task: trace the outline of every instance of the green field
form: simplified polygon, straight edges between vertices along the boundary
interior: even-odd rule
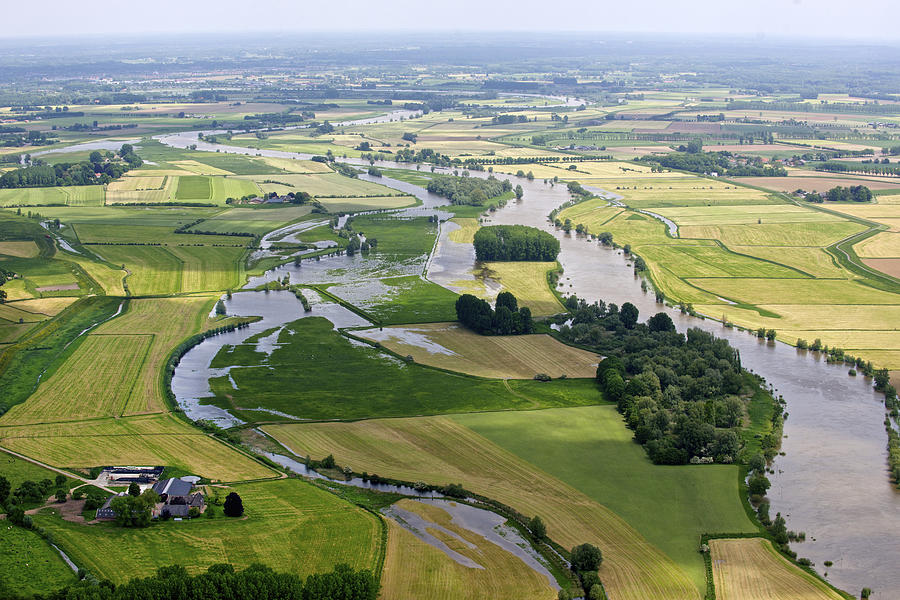
[[[139,573],[149,573],[159,567],[180,564],[193,573],[203,571],[212,564],[226,562],[240,569],[257,562],[269,565],[278,570],[305,576],[313,573],[329,571],[338,563],[346,563],[355,568],[374,568],[381,551],[381,525],[377,517],[297,478],[278,481],[239,485],[232,488],[242,497],[246,519],[226,518],[218,506],[214,518],[203,517],[185,522],[161,522],[144,529],[124,529],[109,523],[86,525],[64,521],[53,513],[53,509],[45,509],[35,517],[36,524],[46,529],[75,563],[100,577],[120,583]]]
[[[457,294],[418,276],[405,276],[351,284],[337,285],[328,288],[329,292],[361,308],[385,325],[413,323],[452,321],[456,319],[455,305]]]
[[[702,533],[725,531],[732,532],[753,532],[757,529],[749,520],[739,500],[737,466],[709,465],[674,467],[652,465],[641,447],[633,442],[631,431],[624,426],[622,418],[612,405],[556,409],[527,413],[517,412],[456,415],[453,419],[494,443],[563,481],[614,511],[642,534],[648,541],[664,551],[689,574],[699,589],[705,589],[705,570],[702,556],[697,553],[697,541]]]
[[[0,190],[0,206],[31,206],[54,205],[85,206],[102,206],[105,198],[105,191],[104,186],[92,185],[90,186],[72,186],[32,188],[4,189]]]
[[[513,390],[501,381],[481,379],[444,372],[406,362],[376,349],[354,344],[333,330],[332,324],[324,318],[312,316],[288,324],[278,335],[278,345],[269,356],[257,350],[255,340],[272,332],[256,335],[239,346],[225,346],[212,361],[213,368],[231,366],[230,375],[238,388],[233,387],[228,377],[212,378],[213,403],[232,410],[243,419],[252,421],[273,419],[271,414],[242,410],[257,408],[272,409],[301,418],[326,419],[346,419],[490,410],[513,409],[594,404],[602,399],[595,386],[585,387],[580,380],[557,380],[549,384],[532,381],[519,381]]]
[[[0,530],[0,546],[3,550],[0,554],[0,597],[20,597],[35,594],[47,594],[67,585],[74,584],[77,580],[76,575],[63,560],[59,553],[35,532],[16,526],[10,526],[4,523]]]

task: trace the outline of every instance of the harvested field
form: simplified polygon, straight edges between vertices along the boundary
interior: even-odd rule
[[[55,316],[71,304],[76,301],[76,298],[70,297],[52,297],[46,298],[17,301],[8,305],[24,311],[51,316]]]
[[[717,598],[724,600],[839,600],[844,598],[820,580],[791,563],[774,549],[769,541],[759,538],[742,539],[717,539],[709,541]]]
[[[862,241],[854,245],[854,250],[859,257],[875,259],[886,258],[900,258],[900,233],[894,232],[881,232]]]
[[[863,262],[867,265],[882,272],[897,278],[900,278],[900,258],[875,258],[871,259],[863,259]]]
[[[379,342],[385,347],[401,355],[411,355],[417,363],[489,378],[510,378],[531,379],[536,373],[545,373],[554,378],[564,374],[568,377],[594,377],[599,356],[595,354],[565,345],[548,335],[483,336],[452,323],[436,323],[411,326],[398,326],[356,332],[359,336]]]
[[[792,177],[739,177],[733,178],[734,181],[745,184],[780,192],[789,193],[799,189],[809,192],[811,191],[823,193],[837,186],[865,185],[874,191],[900,189],[900,181],[894,182],[857,177],[827,176]]]
[[[740,205],[709,207],[687,207],[659,208],[654,211],[673,220],[680,226],[703,225],[727,225],[785,223],[816,223],[837,222],[842,223],[847,222],[840,217],[819,211],[788,204],[780,205]]]
[[[58,467],[80,468],[112,464],[141,465],[146,464],[175,466],[193,474],[224,481],[235,481],[273,477],[278,475],[268,468],[170,415],[159,414],[133,417],[98,419],[79,422],[68,422],[18,426],[5,426],[5,418],[0,420],[0,446]]]
[[[0,242],[0,254],[22,258],[33,258],[38,256],[39,250],[34,241],[8,241]]]
[[[736,245],[745,246],[781,246],[824,247],[857,233],[865,230],[867,226],[847,221],[787,223],[777,222],[768,222],[763,218],[764,223],[758,223],[739,225],[693,225],[678,227],[681,238],[706,239],[718,239],[728,246]]]

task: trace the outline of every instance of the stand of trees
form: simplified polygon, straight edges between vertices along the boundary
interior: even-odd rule
[[[119,160],[115,160],[115,156],[108,152],[106,157],[98,151],[92,152],[89,160],[77,163],[58,163],[54,165],[48,165],[37,162],[29,166],[9,171],[0,176],[0,189],[61,186],[74,186],[104,184],[120,177],[126,172],[143,164],[142,160],[135,154],[132,145],[124,144],[119,152]]]
[[[211,598],[227,598],[231,600],[376,600],[379,588],[376,579],[369,570],[354,570],[346,564],[339,564],[330,572],[311,575],[304,580],[293,573],[279,573],[264,565],[254,564],[239,572],[230,564],[217,564],[209,567],[206,572],[191,577],[181,565],[160,568],[150,577],[131,580],[127,583],[117,586],[108,581],[99,581],[88,575],[78,583],[45,596],[37,597],[47,600],[131,600],[137,598],[148,600],[207,600]]]
[[[874,196],[868,187],[861,185],[856,185],[847,187],[837,186],[827,191],[824,195],[816,192],[810,192],[805,195],[804,199],[810,202],[817,203],[823,203],[824,201],[837,202],[871,202]]]
[[[616,402],[637,442],[644,446],[653,462],[659,464],[684,464],[690,462],[734,463],[740,450],[739,430],[746,409],[740,395],[755,390],[742,371],[739,352],[726,341],[699,329],[689,329],[686,335],[677,332],[670,317],[664,313],[657,313],[645,323],[638,323],[638,309],[627,302],[620,308],[613,304],[597,303],[589,304],[572,296],[565,302],[571,313],[557,318],[562,324],[560,334],[564,340],[586,346],[607,357],[598,366],[597,379],[608,400]]]
[[[648,162],[656,163],[662,167],[676,169],[698,173],[716,173],[727,176],[787,176],[786,170],[780,165],[771,166],[763,163],[761,157],[743,158],[738,162],[732,153],[723,151],[717,152],[704,152],[700,150],[693,152],[690,143],[684,152],[677,152],[659,156],[649,156],[642,159]]]
[[[454,204],[479,206],[483,205],[490,200],[513,190],[512,184],[507,180],[500,181],[492,175],[485,179],[464,176],[435,175],[427,185],[428,191],[448,199]]]
[[[508,292],[501,292],[496,299],[494,310],[486,301],[469,294],[464,294],[457,299],[456,305],[457,319],[466,327],[481,334],[496,334],[505,335],[534,333],[534,325],[530,309],[526,307],[519,308],[515,296]]]
[[[559,241],[552,235],[536,228],[522,225],[498,225],[479,228],[474,237],[474,244],[477,260],[482,261],[555,261],[560,250]]]

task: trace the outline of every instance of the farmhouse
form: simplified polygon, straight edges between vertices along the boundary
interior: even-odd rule
[[[111,496],[107,498],[103,505],[96,511],[96,519],[115,519],[116,515],[110,505],[113,500],[117,497],[125,495],[125,492],[121,492],[116,495]]]
[[[152,513],[154,517],[188,517],[191,509],[196,508],[198,512],[203,512],[205,508],[205,501],[202,493],[191,493],[192,483],[178,478],[170,478],[156,483],[152,489],[159,495],[160,501],[156,506]]]

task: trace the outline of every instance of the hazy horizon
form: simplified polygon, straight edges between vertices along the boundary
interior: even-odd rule
[[[760,0],[750,7],[703,0],[675,3],[658,0],[641,0],[613,4],[574,0],[560,6],[534,0],[522,0],[517,3],[459,0],[451,5],[434,9],[409,0],[387,0],[377,5],[355,1],[311,6],[288,5],[272,0],[252,2],[197,0],[184,2],[161,0],[150,8],[117,6],[106,10],[99,16],[94,12],[73,12],[69,2],[46,0],[38,12],[28,5],[14,4],[6,8],[7,23],[15,24],[15,31],[5,31],[0,39],[108,36],[114,38],[166,34],[307,34],[439,32],[568,32],[633,35],[658,34],[720,36],[765,39],[868,41],[872,43],[900,41],[900,29],[895,25],[900,5],[888,0],[859,0],[850,15],[847,3],[834,0]]]

